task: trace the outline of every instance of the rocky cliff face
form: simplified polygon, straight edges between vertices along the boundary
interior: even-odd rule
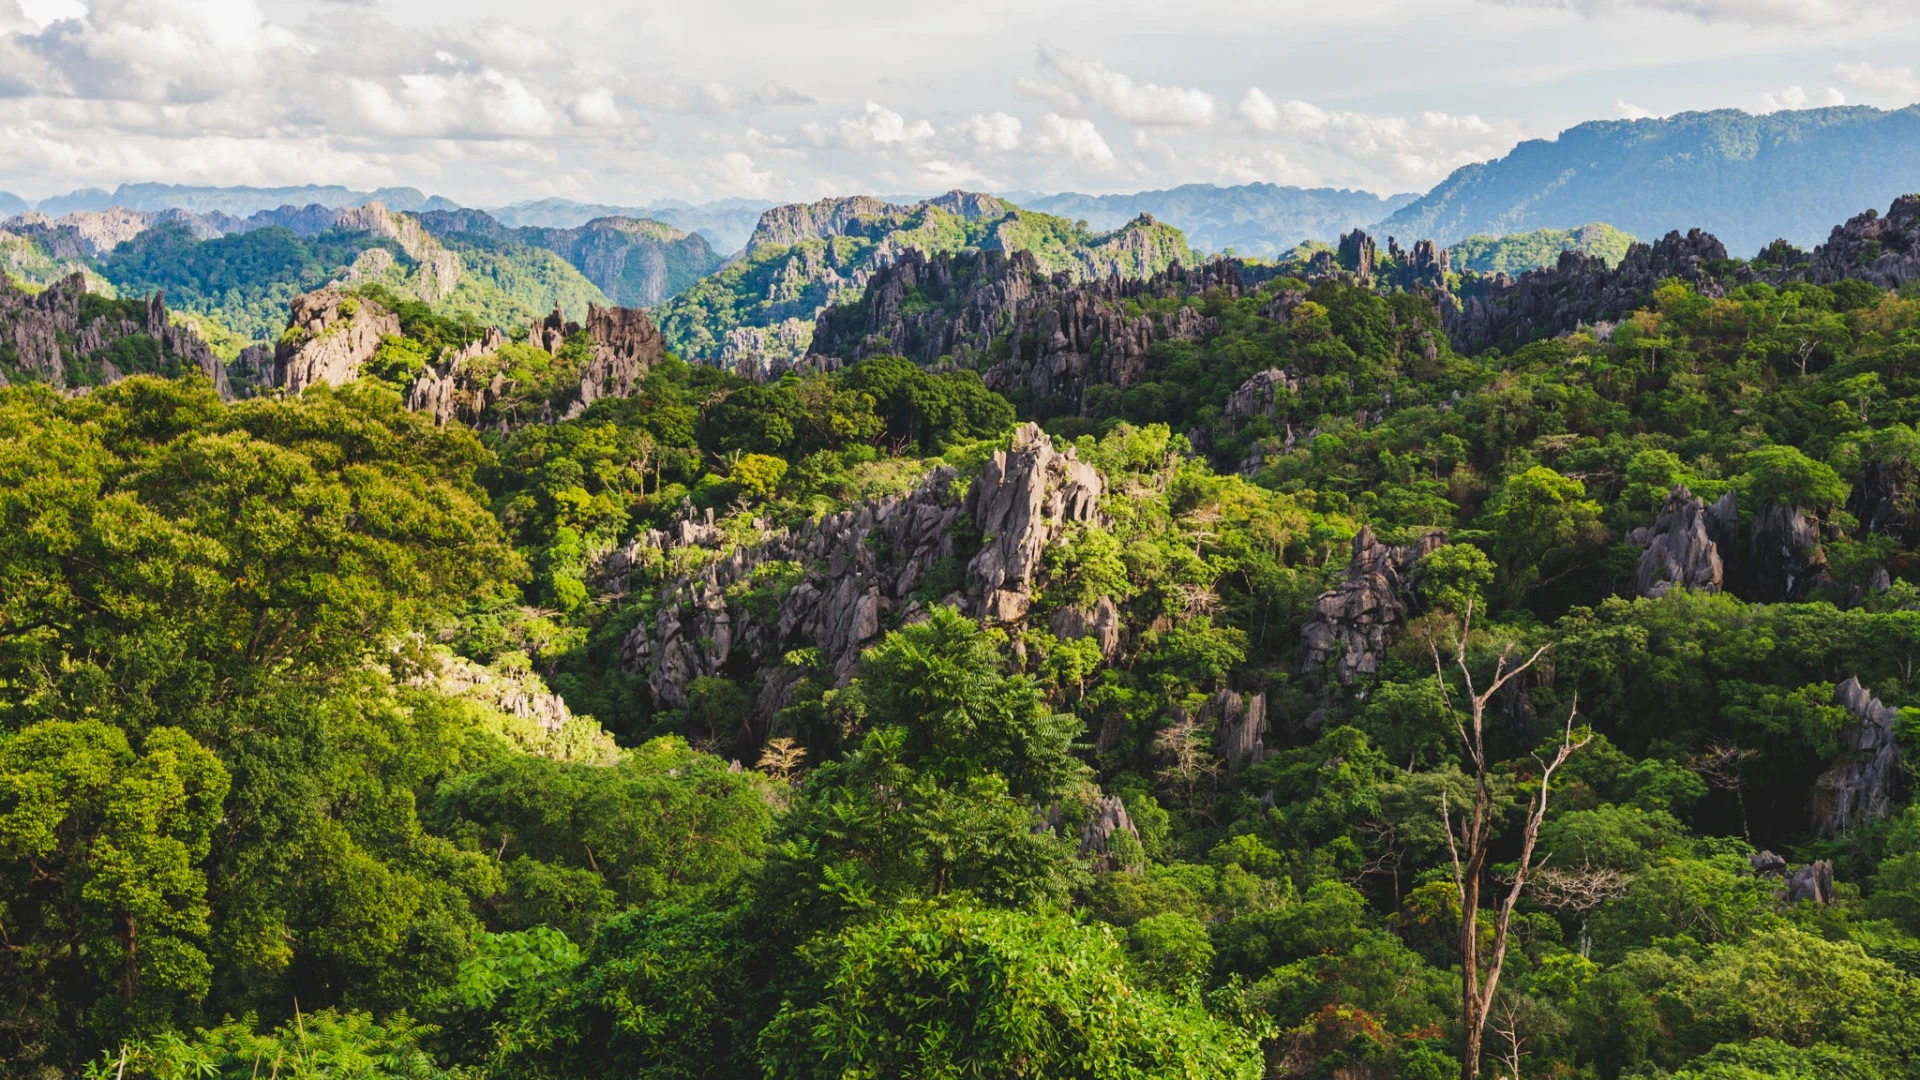
[[[1750,527],[1749,540],[1750,573],[1759,599],[1775,602],[1781,601],[1796,602],[1806,600],[1815,590],[1831,581],[1815,528],[1801,508],[1774,504],[1764,507],[1755,517]]]
[[[566,322],[558,309],[528,329],[527,344],[558,357],[570,337],[584,330],[591,357],[578,371],[564,374],[557,385],[545,387],[519,387],[492,360],[507,341],[497,328],[421,374],[408,390],[408,408],[429,413],[439,425],[457,419],[472,426],[490,426],[504,431],[530,420],[546,423],[577,417],[598,399],[631,397],[649,371],[666,357],[659,330],[643,312],[624,308],[605,309],[590,304],[586,326]],[[495,406],[541,394],[528,415],[524,409],[510,415]]]
[[[1097,472],[1069,452],[1059,454],[1036,425],[1017,429],[1009,449],[997,452],[963,496],[956,495],[952,469],[934,469],[911,494],[872,500],[791,531],[765,534],[755,545],[732,550],[697,575],[670,585],[655,621],[635,627],[624,643],[623,658],[629,670],[644,672],[657,705],[684,708],[694,678],[758,670],[764,674],[760,696],[741,734],[752,742],[763,738],[773,714],[786,705],[801,673],[780,661],[795,648],[819,649],[821,667],[838,685],[848,681],[862,649],[933,602],[954,605],[973,617],[1006,623],[1024,620],[1031,610],[1045,551],[1076,524],[1094,521],[1104,484]],[[625,583],[632,567],[651,561],[651,550],[689,546],[725,549],[719,530],[690,514],[670,530],[648,534],[602,562],[602,581]],[[957,589],[943,594],[928,592],[940,562],[969,558]],[[968,519],[984,535],[977,552],[962,547],[958,525]],[[1110,617],[1117,649],[1117,610]]]
[[[1893,730],[1899,712],[1872,696],[1854,676],[1836,687],[1835,704],[1847,710],[1856,722],[1841,733],[1842,758],[1817,780],[1813,797],[1813,818],[1820,835],[1840,835],[1889,815],[1902,771],[1900,749]]]
[[[641,308],[657,305],[718,268],[723,260],[700,234],[689,234],[656,221],[629,217],[598,217],[576,228],[506,227],[484,211],[465,209],[456,211],[435,211],[420,215],[421,225],[437,236],[462,236],[521,243],[557,253],[618,305]]]
[[[823,199],[813,204],[799,204],[776,207],[764,212],[745,250],[749,255],[763,247],[792,245],[803,240],[849,235],[857,222],[874,222],[890,218],[904,218],[909,209],[868,196]]]
[[[376,354],[384,337],[401,335],[399,318],[375,302],[348,296],[342,289],[331,286],[295,298],[290,305],[290,326],[276,348],[274,384],[296,395],[312,385],[340,386],[360,378],[364,365]]]
[[[986,359],[982,378],[991,389],[1067,403],[1068,412],[1077,410],[1087,388],[1099,384],[1128,388],[1144,376],[1149,351],[1156,340],[1202,340],[1218,332],[1218,326],[1189,307],[1160,318],[1127,314],[1130,301],[1193,296],[1217,288],[1237,297],[1243,290],[1238,263],[1222,260],[1189,269],[1177,265],[1146,280],[1104,277],[1076,284],[1069,273],[1047,274],[1032,253],[984,251],[931,256],[908,250],[895,263],[876,272],[859,300],[826,309],[816,322],[810,362],[828,356],[847,363],[882,353],[898,353],[927,366],[948,358],[967,367]]]
[[[1652,246],[1635,243],[1618,267],[1610,270],[1600,258],[1573,251],[1563,252],[1556,267],[1529,272],[1515,279],[1503,274],[1468,276],[1457,294],[1440,298],[1447,330],[1457,350],[1472,354],[1494,346],[1508,349],[1567,333],[1582,327],[1619,319],[1646,305],[1661,282],[1673,276],[1691,284],[1705,297],[1725,295],[1720,281],[1710,273],[1708,263],[1727,258],[1726,249],[1713,237],[1696,229],[1684,235],[1674,231]]]
[[[1710,535],[1708,506],[1683,485],[1675,485],[1653,526],[1633,531],[1628,541],[1646,548],[1636,573],[1635,592],[1642,597],[1659,598],[1675,587],[1698,591],[1719,592],[1724,582],[1725,570],[1717,543]]]
[[[1909,195],[1896,199],[1885,216],[1872,209],[1834,228],[1827,242],[1814,250],[1805,271],[1809,280],[1822,285],[1850,278],[1862,280],[1884,289],[1896,289],[1908,281],[1920,279],[1920,195]]]
[[[1417,561],[1445,544],[1444,533],[1432,532],[1410,546],[1395,547],[1381,543],[1368,525],[1353,540],[1353,555],[1344,581],[1316,601],[1314,618],[1302,628],[1305,643],[1304,670],[1311,675],[1322,675],[1331,662],[1333,675],[1343,684],[1352,684],[1358,677],[1377,674],[1387,649],[1405,622],[1411,596],[1409,580]]]
[[[178,375],[196,371],[210,379],[224,398],[230,394],[226,371],[191,328],[172,324],[162,295],[157,294],[145,301],[105,301],[89,297],[85,277],[75,274],[33,295],[0,276],[0,386],[12,381],[39,381],[65,391],[107,385],[133,374]]]

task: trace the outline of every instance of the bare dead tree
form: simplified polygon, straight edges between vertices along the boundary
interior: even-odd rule
[[[1579,939],[1581,956],[1589,956],[1590,944],[1587,923],[1589,914],[1601,904],[1624,894],[1633,880],[1632,875],[1617,869],[1586,865],[1576,868],[1536,867],[1533,881],[1529,884],[1535,901],[1554,910],[1571,913],[1580,919]]]
[[[1742,768],[1745,762],[1758,754],[1755,750],[1734,747],[1722,742],[1715,742],[1704,752],[1690,759],[1686,766],[1715,789],[1733,791],[1742,820],[1743,836],[1750,845],[1752,841],[1744,798],[1742,778]]]
[[[1485,743],[1484,720],[1489,704],[1504,685],[1533,666],[1550,648],[1542,644],[1524,661],[1516,662],[1510,644],[1501,649],[1490,684],[1479,690],[1467,658],[1473,608],[1469,601],[1453,652],[1453,660],[1464,681],[1470,729],[1446,693],[1445,663],[1431,635],[1428,641],[1446,705],[1472,767],[1475,781],[1472,802],[1456,828],[1442,788],[1441,808],[1462,914],[1459,948],[1461,962],[1464,1037],[1461,1053],[1461,1080],[1478,1080],[1484,1035],[1504,964],[1513,910],[1533,869],[1534,850],[1547,807],[1552,776],[1574,752],[1587,744],[1591,735],[1574,740],[1573,724],[1577,714],[1577,696],[1569,711],[1562,739],[1551,761],[1533,754],[1541,773],[1537,793],[1529,800],[1522,838],[1522,848],[1510,886],[1495,912],[1493,944],[1482,972],[1478,921],[1482,888],[1496,828],[1490,764]]]

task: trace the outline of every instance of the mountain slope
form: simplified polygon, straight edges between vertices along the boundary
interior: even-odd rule
[[[1556,139],[1525,141],[1503,159],[1464,167],[1419,200],[1387,217],[1372,232],[1453,243],[1473,234],[1497,235],[1604,221],[1637,236],[1659,236],[1671,230],[1698,227],[1719,237],[1733,253],[1747,254],[1780,237],[1806,247],[1824,238],[1831,225],[1867,206],[1882,205],[1920,185],[1920,106],[1889,112],[1866,107],[1845,107],[1753,115],[1738,110],[1686,113],[1662,119],[1589,122],[1564,131]]]
[[[1530,269],[1555,265],[1562,251],[1576,251],[1601,258],[1608,266],[1617,265],[1634,242],[1634,237],[1604,223],[1592,223],[1576,229],[1544,229],[1498,237],[1481,235],[1471,236],[1452,246],[1448,252],[1453,270],[1518,274]]]
[[[663,306],[656,314],[669,347],[682,356],[743,370],[768,370],[806,355],[817,313],[840,298],[858,296],[871,274],[911,249],[931,254],[969,249],[1031,252],[1042,270],[1075,278],[1142,277],[1194,257],[1180,231],[1144,216],[1110,232],[1099,233],[1051,215],[1030,212],[991,196],[956,191],[912,206],[893,205],[871,197],[834,199],[767,210],[740,259]]]
[[[651,307],[669,298],[720,267],[722,260],[703,235],[690,235],[661,222],[625,217],[599,217],[576,228],[523,227],[511,230],[483,210],[433,211],[420,217],[425,228],[444,238],[520,244],[552,252],[573,266],[617,304],[630,307]]]
[[[741,250],[751,236],[761,214],[777,205],[771,201],[733,198],[698,205],[671,199],[636,206],[584,203],[563,199],[548,199],[524,202],[487,210],[490,215],[507,227],[577,228],[599,218],[634,218],[661,222],[682,231],[703,235],[716,250],[727,254]]]
[[[1194,183],[1164,190],[1097,196],[1069,193],[1049,195],[1007,195],[1029,209],[1085,221],[1094,229],[1113,229],[1145,213],[1180,228],[1198,251],[1219,252],[1231,248],[1241,256],[1275,257],[1305,240],[1331,240],[1349,230],[1367,225],[1411,203],[1417,196],[1409,194],[1381,197],[1365,191],[1326,188],[1312,189],[1257,183],[1231,187]]]

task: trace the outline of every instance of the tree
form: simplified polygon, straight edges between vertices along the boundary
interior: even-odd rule
[[[1509,889],[1495,913],[1492,949],[1482,973],[1479,937],[1482,880],[1491,854],[1497,822],[1491,782],[1492,770],[1485,739],[1485,713],[1494,696],[1515,677],[1529,670],[1549,649],[1541,645],[1525,661],[1514,662],[1511,645],[1503,646],[1486,689],[1478,691],[1467,657],[1473,610],[1467,609],[1454,650],[1454,662],[1464,682],[1469,721],[1462,722],[1455,711],[1456,728],[1473,771],[1474,795],[1456,827],[1442,789],[1442,813],[1461,912],[1459,955],[1463,975],[1462,988],[1464,1037],[1461,1055],[1461,1080],[1478,1080],[1482,1042],[1505,962],[1512,915],[1533,868],[1534,849],[1547,808],[1553,773],[1592,738],[1589,733],[1574,739],[1573,723],[1577,712],[1577,698],[1569,711],[1565,729],[1550,761],[1534,754],[1540,773],[1537,792],[1530,799],[1524,819],[1521,848]],[[1436,643],[1428,639],[1435,670],[1444,690],[1447,674]]]
[[[1507,479],[1490,514],[1494,535],[1494,553],[1499,565],[1503,591],[1507,602],[1518,602],[1530,589],[1569,571],[1587,554],[1598,549],[1605,536],[1598,503],[1586,498],[1585,484],[1538,465]]]
[[[1075,1080],[1172,1080],[1203,1076],[1235,1080],[1257,1080],[1264,1068],[1252,1040],[1197,1008],[1126,983],[1127,963],[1111,929],[1077,926],[1064,916],[908,905],[880,919],[852,927],[808,950],[808,968],[796,982],[779,1013],[758,1038],[765,1075],[780,1080],[858,1076],[964,1076]]]

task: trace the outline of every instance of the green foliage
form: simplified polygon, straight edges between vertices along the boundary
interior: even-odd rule
[[[1601,259],[1608,267],[1617,266],[1635,241],[1634,237],[1604,223],[1595,222],[1576,229],[1543,229],[1497,237],[1485,235],[1470,236],[1449,247],[1451,265],[1455,270],[1515,276],[1532,269],[1557,265],[1561,252],[1572,251]]]
[[[1121,949],[1109,931],[1076,926],[1060,917],[1037,919],[970,908],[928,909],[909,907],[876,922],[855,927],[808,950],[810,992],[788,999],[759,1041],[769,1077],[960,1075],[1019,1077],[1258,1077],[1263,1065],[1248,1039],[1195,1009],[1126,985]]]

